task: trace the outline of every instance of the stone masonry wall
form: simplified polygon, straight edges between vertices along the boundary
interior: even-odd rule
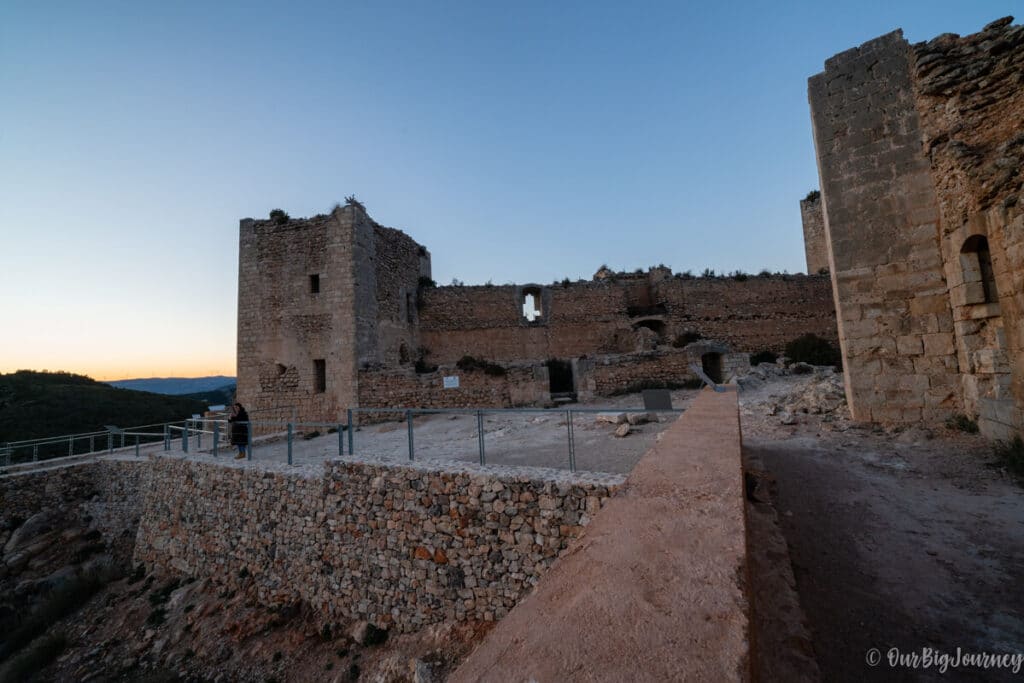
[[[237,398],[254,416],[287,405],[303,420],[335,419],[341,410],[356,400],[356,345],[341,341],[355,329],[355,285],[352,254],[355,224],[365,219],[363,213],[354,207],[340,207],[330,214],[280,223],[269,220],[242,219],[240,226]],[[325,360],[326,392],[315,391],[315,359]],[[319,276],[319,292],[312,292],[311,275]]]
[[[1022,176],[1020,171],[1024,148],[1024,29],[1009,17],[991,23],[980,32],[963,38],[949,33],[913,46],[915,95],[924,137],[923,151],[929,158],[941,216],[941,243],[952,307],[965,412],[978,416],[982,431],[993,438],[1008,439],[1024,425],[1024,256],[1024,211],[1021,206]],[[961,249],[969,240],[984,237],[988,241],[996,287],[992,301],[985,300],[980,273],[961,260]]]
[[[487,374],[480,370],[464,371],[449,365],[430,373],[417,374],[411,369],[367,371],[360,372],[359,397],[361,407],[473,408],[480,407],[515,407],[546,404],[550,399],[546,367],[514,366],[506,368],[506,374],[498,376]],[[458,376],[460,387],[446,389],[443,385],[444,376]]]
[[[46,508],[71,509],[74,517],[78,519],[90,518],[90,527],[99,530],[107,541],[114,543],[119,547],[132,547],[138,526],[149,472],[147,461],[106,459],[66,467],[0,477],[0,519],[4,522],[15,517],[23,520]]]
[[[323,470],[265,465],[255,467],[198,459],[156,458],[136,547],[136,560],[163,572],[208,577],[231,586],[244,569],[258,584],[260,602],[270,607],[304,600],[326,620],[361,619],[407,632],[443,620],[498,620],[522,598],[621,484],[622,477],[570,474],[553,470],[489,467],[427,461],[400,466],[382,461],[349,458],[329,460]]]
[[[940,249],[938,203],[927,160],[921,153],[922,130],[914,104],[910,73],[911,53],[899,30],[827,59],[824,72],[809,79],[809,95],[827,235],[832,258],[832,277],[848,402],[855,419],[878,421],[937,421],[962,410],[952,316]]]
[[[830,269],[828,253],[828,246],[824,226],[824,219],[820,194],[816,198],[800,200],[800,204],[805,250],[807,273],[810,275],[822,273]]]
[[[670,346],[676,337],[685,332],[697,332],[704,337],[722,341],[738,351],[781,350],[787,342],[807,332],[836,341],[836,327],[828,278],[820,276],[751,276],[743,282],[729,278],[670,278],[649,282],[646,277],[547,286],[542,288],[543,317],[531,323],[522,315],[523,286],[437,287],[421,292],[420,325],[421,343],[429,352],[428,360],[434,364],[452,363],[466,355],[497,361],[578,357],[599,354],[626,353]],[[655,331],[650,336],[639,328]]]
[[[419,338],[417,326],[417,301],[420,277],[429,278],[431,274],[430,256],[426,249],[399,230],[378,226],[375,230],[374,261],[376,269],[376,301],[379,338],[377,342],[380,361],[390,367],[410,364],[416,360],[416,351],[419,345]]]

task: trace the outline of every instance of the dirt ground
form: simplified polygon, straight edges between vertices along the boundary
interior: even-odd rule
[[[782,425],[786,395],[814,379],[806,377],[783,377],[740,395],[745,456],[762,464],[774,481],[772,487],[782,529],[788,543],[801,602],[810,627],[815,654],[824,680],[1021,680],[1007,669],[949,668],[944,675],[936,668],[889,666],[889,649],[922,655],[923,647],[955,655],[955,651],[1024,654],[1024,488],[994,463],[993,447],[981,437],[943,428],[888,430],[853,424],[843,417],[846,407],[827,415],[795,413],[795,424]],[[878,647],[882,660],[873,667],[867,664],[869,650]]]

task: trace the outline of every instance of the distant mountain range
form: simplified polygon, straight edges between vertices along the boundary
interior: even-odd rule
[[[228,389],[233,393],[236,381],[235,377],[217,375],[197,378],[146,378],[109,381],[105,383],[115,387],[168,395],[185,395],[212,392],[223,392]]]

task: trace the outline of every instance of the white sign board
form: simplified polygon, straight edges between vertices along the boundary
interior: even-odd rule
[[[452,389],[459,388],[459,376],[443,376],[443,388],[448,389]]]

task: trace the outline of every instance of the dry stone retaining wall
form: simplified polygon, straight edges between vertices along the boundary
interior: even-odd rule
[[[0,477],[0,520],[5,524],[15,518],[24,520],[45,509],[63,509],[79,519],[90,518],[89,526],[100,531],[108,541],[132,545],[139,522],[143,493],[148,478],[149,463],[143,460],[125,459],[109,459],[68,466]]]
[[[260,600],[268,607],[303,600],[317,609],[325,620],[359,619],[410,631],[441,620],[498,620],[524,595],[623,481],[615,475],[575,475],[555,470],[491,467],[426,461],[399,466],[367,458],[334,459],[319,468],[252,467],[160,456],[154,463],[136,548],[135,560],[165,572],[211,577],[232,586],[248,575],[257,580]]]

